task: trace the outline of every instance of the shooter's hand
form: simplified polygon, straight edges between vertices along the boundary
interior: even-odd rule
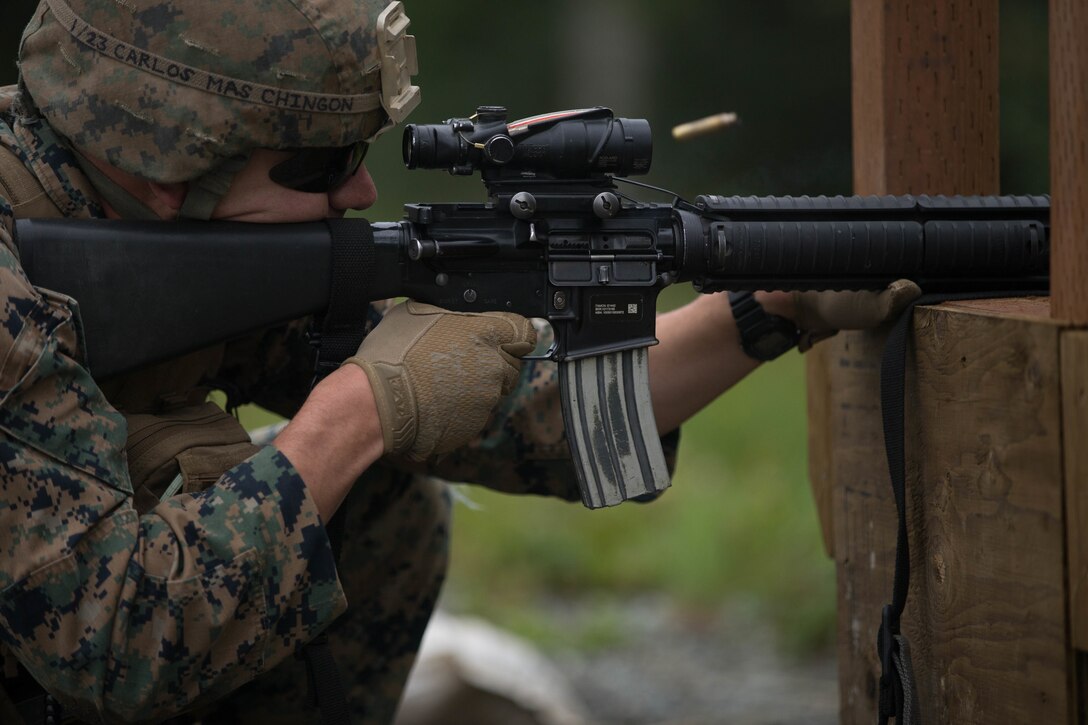
[[[893,321],[904,308],[921,295],[921,291],[917,284],[909,280],[897,280],[881,291],[794,292],[792,301],[795,312],[793,319],[798,328],[807,333],[818,335],[832,334],[839,330],[853,330],[873,328]]]
[[[467,443],[482,430],[497,403],[514,388],[520,371],[521,357],[534,349],[536,334],[529,320],[516,314],[499,312],[475,313],[452,312],[410,300],[395,307],[364,340],[355,356],[344,362],[360,366],[368,376],[376,400],[386,453],[405,455],[409,460],[422,461],[433,455],[447,453]]]

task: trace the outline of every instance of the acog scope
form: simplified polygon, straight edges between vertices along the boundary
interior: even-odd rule
[[[555,112],[507,123],[507,109],[497,106],[483,106],[469,119],[451,119],[439,124],[406,126],[403,139],[403,156],[407,168],[447,169],[453,175],[469,175],[479,169],[486,179],[537,177],[548,179],[582,179],[603,175],[624,176],[646,174],[650,169],[652,154],[652,137],[649,123],[644,119],[615,118],[610,109],[602,107]]]

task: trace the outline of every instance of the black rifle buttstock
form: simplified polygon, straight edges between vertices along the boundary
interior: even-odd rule
[[[650,399],[647,347],[626,350],[560,362],[559,374],[564,422],[584,505],[591,509],[613,506],[633,498],[656,495],[670,486],[670,478],[663,454]]]
[[[79,306],[84,332],[84,364],[97,379],[104,379],[328,309],[333,276],[333,230],[324,222],[271,225],[236,222],[162,222],[87,220],[26,219],[15,222],[15,239],[24,271],[34,286],[73,297]],[[368,293],[375,299],[400,295],[400,262],[404,240],[400,224],[373,224],[375,281]],[[348,224],[369,225],[361,218]]]
[[[275,232],[268,225],[233,223],[193,223],[31,219],[16,221],[17,242],[24,271],[35,286],[68,295],[77,300],[85,332],[85,365],[100,380],[321,310],[327,304],[331,274],[331,261],[327,227],[322,224],[279,225]]]

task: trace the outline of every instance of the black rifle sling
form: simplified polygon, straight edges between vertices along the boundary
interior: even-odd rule
[[[311,341],[318,350],[315,372],[315,384],[337,368],[346,359],[354,355],[362,341],[376,269],[376,254],[373,231],[370,225],[357,220],[327,219],[326,223],[330,231],[332,246],[332,262],[329,306],[315,325],[316,332],[311,332]]]
[[[327,219],[332,241],[332,264],[329,306],[311,333],[311,342],[317,349],[313,386],[317,384],[356,352],[363,339],[376,267],[373,231],[369,224],[360,224],[358,220]],[[303,647],[311,704],[319,708],[324,725],[344,725],[351,722],[345,687],[330,648],[327,632],[323,632]],[[338,511],[326,526],[335,559],[339,560],[344,524],[342,511]]]
[[[327,632],[322,632],[302,648],[306,666],[310,704],[317,707],[321,714],[321,720],[324,725],[348,725],[351,721],[346,692],[339,669],[332,654]]]
[[[896,555],[891,603],[884,606],[877,641],[877,650],[882,669],[879,681],[878,724],[886,725],[893,716],[898,725],[920,725],[919,701],[911,663],[909,641],[901,632],[900,625],[908,594],[910,576],[909,545],[906,514],[905,445],[905,379],[907,346],[915,306],[949,301],[1020,296],[1038,294],[1038,290],[1016,291],[924,295],[912,303],[902,312],[887,339],[882,357],[880,381],[885,450],[898,519]]]

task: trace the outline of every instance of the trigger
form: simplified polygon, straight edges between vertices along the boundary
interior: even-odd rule
[[[549,348],[544,352],[540,354],[533,354],[527,355],[520,357],[524,361],[535,361],[542,360],[555,361],[557,360],[558,340],[553,340]]]

